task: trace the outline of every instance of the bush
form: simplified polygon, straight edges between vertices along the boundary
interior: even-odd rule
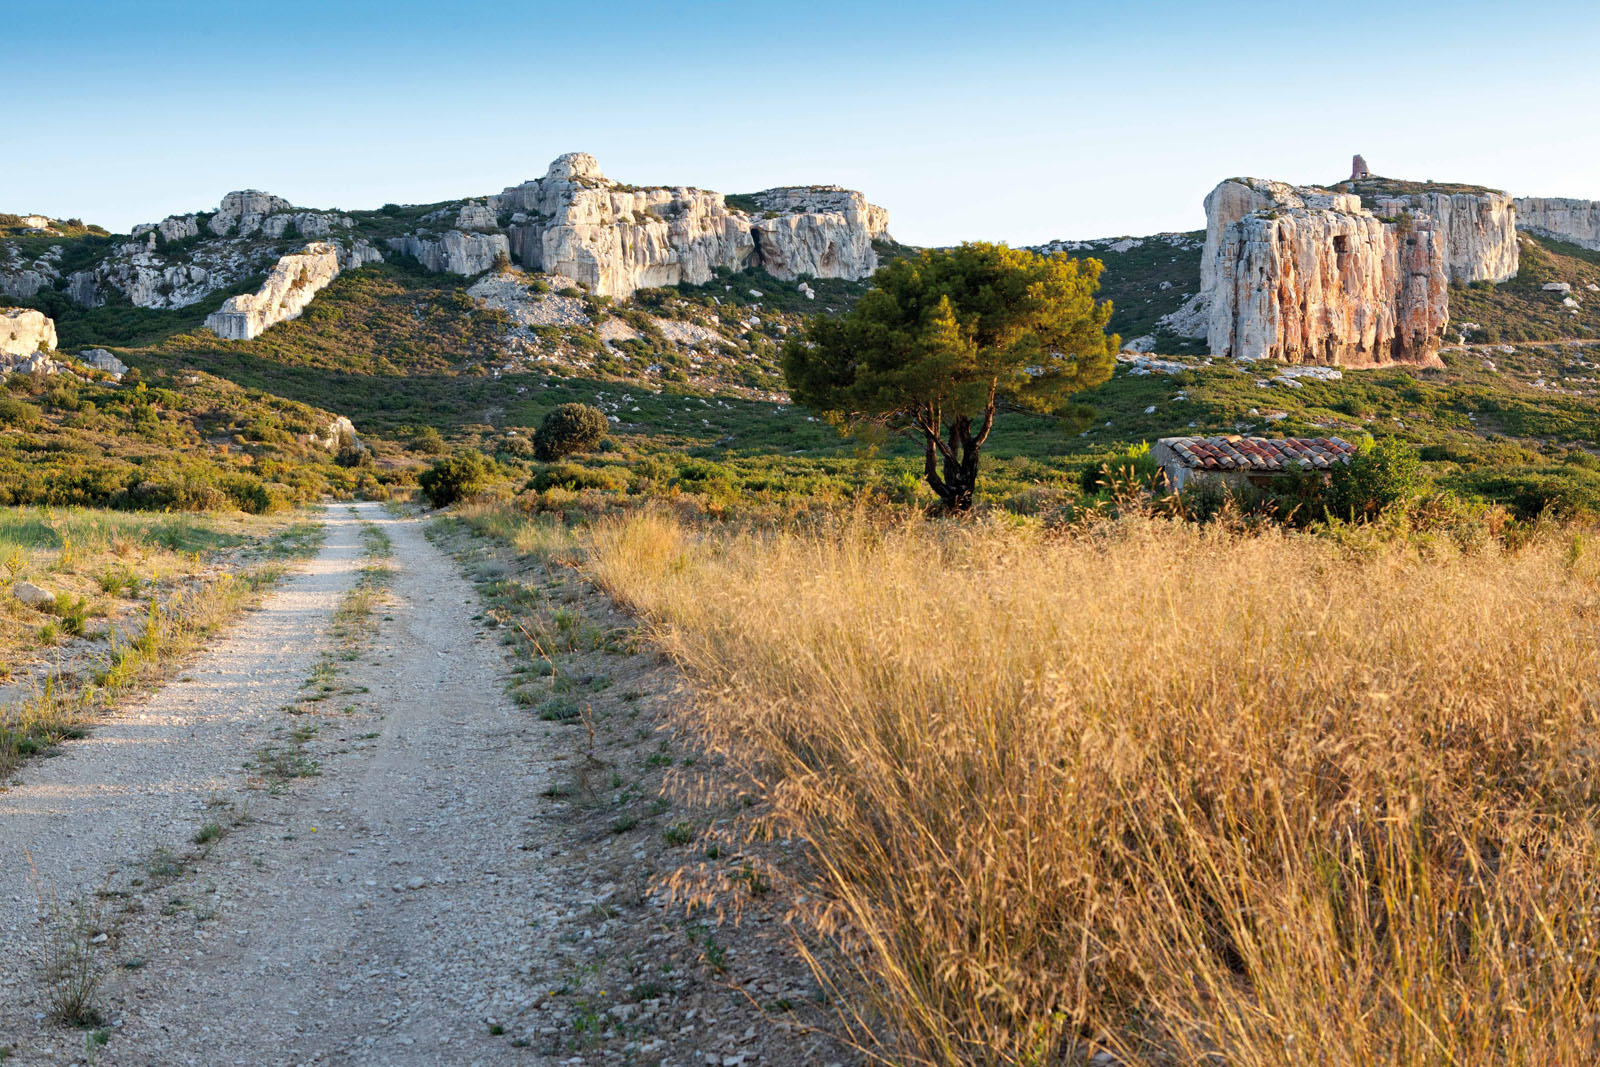
[[[1105,460],[1085,468],[1080,475],[1080,485],[1085,495],[1093,495],[1101,490],[1134,487],[1141,489],[1165,489],[1164,473],[1152,453],[1148,441],[1127,448]]]
[[[30,403],[11,397],[0,397],[0,425],[23,429],[35,427],[40,422],[41,416],[40,409]]]
[[[1375,444],[1369,439],[1349,462],[1334,469],[1325,497],[1329,512],[1339,517],[1354,520],[1372,518],[1389,509],[1409,502],[1420,490],[1420,462],[1416,451],[1400,438],[1388,437]]]
[[[338,466],[346,468],[370,468],[374,466],[374,461],[371,451],[361,445],[352,443],[341,447],[335,457],[335,462]]]
[[[1559,519],[1577,519],[1600,515],[1600,477],[1580,467],[1564,465],[1559,467],[1525,468],[1472,472],[1453,481],[1458,489],[1504,504],[1520,519],[1534,519],[1545,513]]]
[[[481,492],[486,488],[493,471],[492,462],[476,450],[468,450],[451,457],[437,461],[417,479],[419,487],[434,508],[441,508]]]
[[[569,463],[553,463],[545,466],[535,472],[527,484],[528,489],[542,492],[554,488],[573,490],[594,489],[618,491],[627,489],[630,481],[625,470],[615,467],[605,467],[593,469]]]
[[[448,448],[442,435],[434,426],[423,426],[415,432],[410,443],[413,450],[426,455],[444,455]]]
[[[569,455],[593,450],[605,436],[609,429],[608,419],[598,408],[582,403],[567,403],[559,406],[546,415],[534,436],[535,453],[540,460],[547,462]]]

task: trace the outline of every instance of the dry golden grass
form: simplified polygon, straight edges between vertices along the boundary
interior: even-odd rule
[[[703,534],[646,514],[595,528],[586,565],[608,590],[646,616],[700,691],[685,715],[763,793],[772,828],[810,843],[799,924],[856,1040],[889,1063],[1032,1064],[1079,1061],[1098,1047],[1129,1064],[1366,1065],[1592,1064],[1600,1059],[1600,629],[1599,563],[1575,533],[1549,532],[1514,551],[1345,545],[1298,535],[1251,536],[1139,519],[1064,538],[990,527],[840,525],[806,532]]]

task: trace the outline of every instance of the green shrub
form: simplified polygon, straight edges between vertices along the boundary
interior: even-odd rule
[[[1080,480],[1083,493],[1092,495],[1104,488],[1117,487],[1162,488],[1166,484],[1160,465],[1153,455],[1148,442],[1141,442],[1125,449],[1102,462],[1092,464],[1083,470]]]
[[[1600,514],[1600,474],[1578,466],[1565,465],[1535,469],[1487,470],[1471,472],[1452,481],[1454,488],[1506,505],[1518,518],[1533,519],[1544,513],[1563,519],[1592,517]]]
[[[89,606],[83,597],[75,597],[66,593],[56,595],[54,600],[47,608],[48,612],[60,618],[62,627],[67,633],[76,636],[84,636],[89,610]]]
[[[559,406],[546,415],[534,436],[535,453],[540,460],[547,462],[569,455],[593,450],[606,435],[609,429],[608,417],[596,407],[581,403],[567,403]]]
[[[487,486],[493,471],[493,465],[489,459],[475,450],[468,450],[436,462],[418,478],[418,486],[434,508],[441,508],[482,492]]]
[[[34,405],[12,397],[0,397],[0,425],[22,429],[32,428],[39,424],[41,417],[40,409]]]
[[[618,491],[628,488],[630,480],[627,471],[616,467],[589,468],[569,463],[548,464],[537,470],[527,484],[527,488],[541,492],[554,488],[562,488],[571,490],[596,489]]]
[[[442,455],[446,453],[447,447],[445,440],[439,430],[432,426],[423,426],[415,432],[411,439],[410,446],[414,451],[427,455]]]
[[[1388,437],[1376,443],[1368,439],[1349,463],[1334,468],[1324,499],[1329,511],[1337,517],[1356,520],[1371,518],[1391,508],[1404,505],[1417,495],[1421,487],[1420,463],[1416,450],[1400,438]]]

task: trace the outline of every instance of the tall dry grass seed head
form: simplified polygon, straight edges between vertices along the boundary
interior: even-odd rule
[[[1255,535],[1133,518],[1063,538],[1001,527],[849,524],[803,532],[693,533],[658,515],[600,523],[586,564],[606,588],[654,622],[655,634],[699,686],[689,723],[760,787],[777,828],[811,843],[800,930],[853,1038],[892,1064],[1066,1063],[1099,1046],[1129,1064],[1589,1065],[1600,1059],[1600,631],[1600,597],[1589,558],[1562,535],[1536,537],[1515,551],[1373,541],[1357,546],[1273,531]]]

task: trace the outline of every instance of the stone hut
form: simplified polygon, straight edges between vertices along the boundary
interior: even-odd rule
[[[1335,464],[1347,463],[1357,450],[1355,446],[1339,438],[1290,438],[1274,439],[1228,435],[1215,437],[1172,437],[1159,439],[1151,453],[1166,475],[1169,486],[1176,491],[1202,481],[1220,482],[1231,486],[1260,485],[1296,472],[1316,473],[1326,480]]]

